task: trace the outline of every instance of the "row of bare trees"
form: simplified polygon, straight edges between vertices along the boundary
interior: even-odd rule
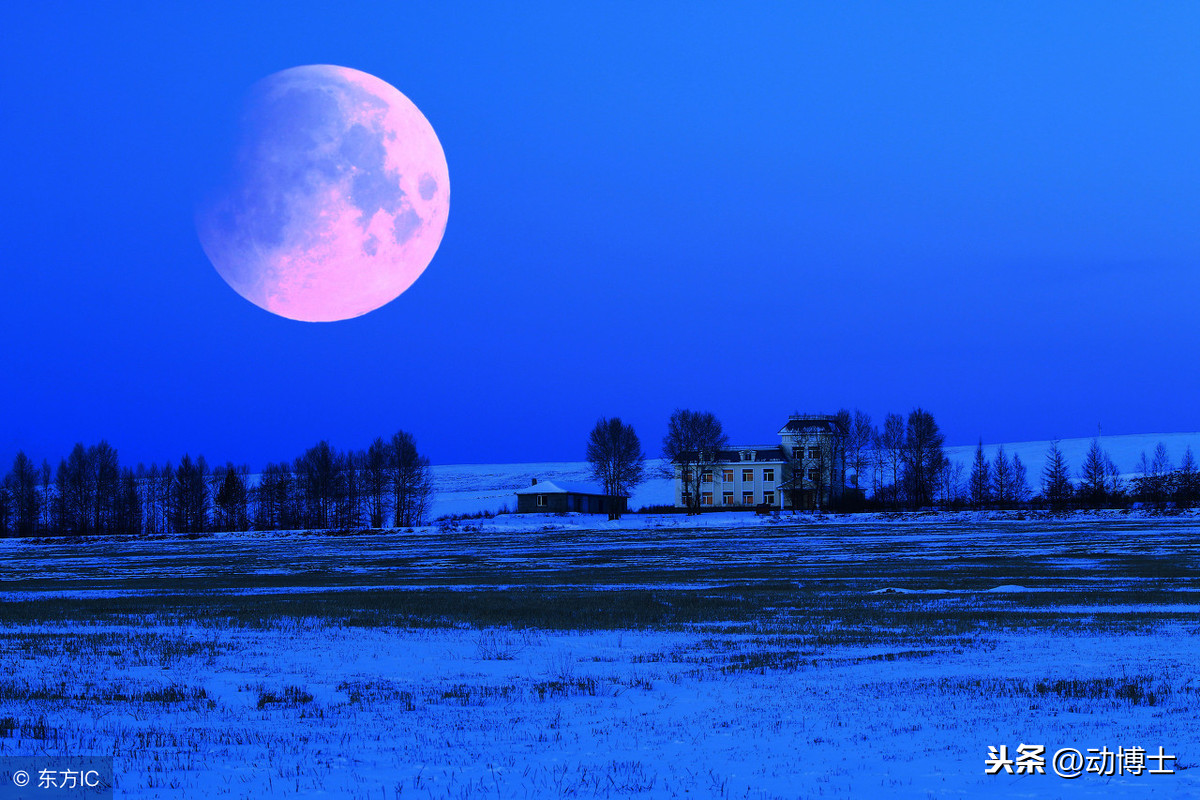
[[[419,453],[413,435],[401,430],[388,440],[378,438],[365,450],[339,451],[323,440],[292,461],[268,464],[258,475],[251,475],[248,466],[229,463],[211,470],[204,457],[186,454],[175,464],[121,467],[116,450],[104,441],[89,447],[78,443],[54,470],[46,460],[38,467],[23,451],[17,453],[12,469],[0,484],[0,535],[57,535],[190,533],[216,530],[341,529],[420,526],[429,515],[433,479],[428,459]]]
[[[1125,506],[1136,501],[1161,508],[1171,504],[1184,509],[1200,503],[1200,471],[1190,447],[1186,447],[1178,465],[1174,465],[1164,444],[1160,441],[1151,455],[1142,453],[1133,471],[1139,473],[1127,481],[1098,440],[1094,439],[1084,459],[1077,484],[1069,479],[1070,471],[1056,443],[1051,446],[1043,481],[1043,496],[1049,505],[1092,508]]]
[[[947,485],[955,480],[954,465],[945,457],[944,436],[932,414],[919,406],[906,416],[896,413],[888,413],[879,427],[874,425],[869,414],[860,410],[837,412],[847,432],[846,441],[847,464],[852,470],[855,491],[849,496],[856,502],[877,507],[906,508],[923,508],[945,501]]]
[[[1123,507],[1139,502],[1161,507],[1171,504],[1181,507],[1190,507],[1200,503],[1200,471],[1190,447],[1186,448],[1178,466],[1173,465],[1164,444],[1160,442],[1151,455],[1142,454],[1133,471],[1139,474],[1127,479],[1098,439],[1093,439],[1076,476],[1057,441],[1051,443],[1047,450],[1037,492],[1030,489],[1025,466],[1015,453],[1010,460],[1000,445],[990,462],[984,455],[982,442],[978,445],[966,488],[959,487],[959,501],[975,508],[1016,507],[1028,505],[1053,509]]]
[[[931,413],[919,408],[907,415],[888,414],[878,428],[864,411],[841,409],[834,417],[839,435],[815,434],[811,441],[804,438],[802,450],[810,456],[820,508],[1018,508],[1032,505],[1054,509],[1122,506],[1135,502],[1186,507],[1200,504],[1200,469],[1189,446],[1176,467],[1161,442],[1150,455],[1143,453],[1136,467],[1137,476],[1127,481],[1097,438],[1092,443],[1076,476],[1057,442],[1051,442],[1035,487],[1031,489],[1028,468],[1017,453],[1007,454],[1002,444],[989,459],[980,440],[965,480],[963,465],[945,457],[943,438]],[[690,512],[699,512],[703,477],[719,468],[721,453],[731,447],[720,420],[711,413],[680,409],[671,414],[661,450],[664,460],[682,475]],[[643,479],[645,457],[633,428],[615,419],[601,419],[591,433],[587,453],[594,477],[609,494],[626,495]]]
[[[12,468],[0,484],[0,534],[31,535],[43,531],[87,533],[125,531],[134,528],[140,514],[138,478],[134,471],[120,466],[116,451],[105,440],[88,448],[78,443],[54,470],[46,460],[39,467],[22,451],[17,453]]]
[[[990,461],[984,455],[982,440],[976,450],[965,493],[967,501],[977,509],[994,506],[1011,507],[1020,505],[1030,500],[1031,492],[1028,484],[1027,469],[1017,453],[1010,460],[1002,445],[998,447],[994,459]],[[947,498],[954,500],[957,493],[962,500],[963,489],[952,482],[947,488]]]

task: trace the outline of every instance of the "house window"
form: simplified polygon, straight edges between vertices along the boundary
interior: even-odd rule
[[[810,469],[807,474],[808,480],[811,481],[817,481],[818,469]]]
[[[732,482],[734,479],[734,469],[724,469],[722,474],[723,482]]]
[[[809,458],[815,459],[819,459],[821,455],[820,447],[809,447],[808,452]]]
[[[689,468],[683,471],[683,481],[686,483],[690,483],[692,480],[692,472]]]
[[[804,456],[804,448],[800,446],[794,446],[792,449],[792,458],[798,460],[802,460]]]
[[[713,470],[704,470],[701,474],[701,479],[702,483],[713,483]]]
[[[691,507],[691,498],[690,493],[682,493],[682,505],[687,507]]]
[[[764,491],[763,498],[763,502],[768,505],[774,505],[775,501],[775,493],[772,491]]]
[[[753,469],[742,469],[742,480],[745,482],[751,482],[754,480],[753,473]]]
[[[545,507],[547,504],[547,500],[546,495],[542,494],[536,495],[536,505],[539,507]]]
[[[774,468],[768,468],[763,470],[763,480],[766,482],[774,482]]]
[[[701,505],[706,506],[713,506],[713,492],[702,492],[701,497]]]
[[[722,493],[722,501],[723,505],[729,506],[734,504],[734,493],[731,491],[727,491]]]
[[[754,501],[754,492],[748,491],[743,493],[743,505],[753,505]]]

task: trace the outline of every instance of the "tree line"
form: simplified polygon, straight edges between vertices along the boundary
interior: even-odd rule
[[[864,411],[842,409],[834,417],[837,435],[814,438],[815,465],[816,489],[826,508],[860,506],[866,503],[896,507],[926,507],[941,499],[950,462],[944,455],[944,438],[931,412],[917,407],[906,417],[890,413],[879,430]],[[676,466],[683,477],[690,512],[699,512],[703,476],[717,467],[720,453],[731,445],[721,422],[714,413],[677,408],[669,418],[660,453],[668,466],[667,477],[675,477]],[[600,418],[589,437],[586,453],[593,477],[608,493],[628,496],[644,476],[644,455],[636,432],[618,418]],[[870,480],[869,488],[862,485],[862,480]]]
[[[1103,508],[1126,507],[1136,502],[1162,509],[1171,504],[1179,508],[1190,508],[1200,503],[1200,472],[1190,447],[1186,447],[1178,465],[1174,465],[1164,444],[1159,442],[1150,457],[1143,451],[1133,471],[1139,473],[1127,481],[1097,439],[1093,439],[1079,471],[1077,483],[1069,479],[1070,469],[1056,443],[1052,443],[1043,477],[1043,498],[1038,498],[1055,507]]]
[[[48,460],[38,465],[21,450],[0,485],[0,536],[199,533],[211,531],[412,527],[426,522],[433,493],[430,461],[419,453],[413,435],[401,430],[388,440],[378,438],[366,449],[341,451],[322,440],[291,462],[268,463],[256,476],[244,465],[209,466],[204,457],[185,454],[175,463],[121,466],[116,450],[104,441],[86,448],[81,442],[53,468]],[[1093,441],[1076,478],[1056,441],[1050,444],[1036,493],[1019,455],[1008,456],[1001,445],[988,460],[979,441],[969,474],[944,454],[944,438],[931,412],[917,407],[905,417],[891,412],[878,427],[865,411],[844,409],[833,415],[839,435],[824,438],[817,451],[817,491],[826,510],[1045,507],[1050,509],[1120,507],[1139,501],[1161,508],[1170,504],[1184,508],[1200,504],[1200,470],[1189,446],[1175,466],[1162,442],[1136,465],[1140,475],[1127,481],[1097,439]],[[688,478],[689,511],[699,511],[702,474],[730,444],[720,421],[713,413],[678,409],[670,417],[662,445],[662,458]],[[586,455],[594,478],[609,495],[629,496],[646,475],[645,456],[635,430],[617,418],[601,418],[588,437]]]
[[[912,492],[911,464],[917,463],[912,454],[912,425],[895,414],[888,414],[882,426],[875,429],[866,413],[842,411],[837,416],[848,424],[847,447],[855,475],[870,477],[846,493],[848,505],[919,508],[929,505],[945,508],[1003,509],[1007,508],[1088,509],[1125,507],[1138,502],[1165,508],[1167,504],[1188,508],[1200,503],[1200,470],[1189,446],[1175,467],[1161,441],[1152,455],[1142,454],[1133,471],[1140,474],[1127,481],[1099,440],[1094,438],[1077,473],[1055,440],[1048,445],[1041,474],[1031,475],[1018,454],[1008,455],[1000,444],[991,459],[986,458],[981,440],[966,475],[962,464],[943,457],[940,469],[935,467],[937,456],[925,462],[934,488],[932,495]]]
[[[1094,439],[1076,473],[1056,440],[1048,445],[1041,474],[1031,476],[1018,454],[1008,455],[1000,444],[991,459],[986,457],[982,441],[978,442],[969,472],[964,476],[963,465],[944,458],[932,504],[942,508],[1004,509],[1011,508],[1081,509],[1122,508],[1138,502],[1162,508],[1169,504],[1184,508],[1200,504],[1200,471],[1190,447],[1186,448],[1178,466],[1173,466],[1165,447],[1160,441],[1151,457],[1143,453],[1133,471],[1140,474],[1127,479],[1098,439]],[[850,434],[851,449],[868,440],[865,456],[854,460],[870,469],[871,483],[858,497],[869,506],[902,506],[904,480],[888,482],[887,475],[903,475],[904,461],[898,416],[889,415],[880,431],[864,424],[859,435]],[[855,423],[870,419],[854,411]],[[918,507],[910,494],[906,500],[909,507]]]
[[[53,468],[48,460],[37,466],[23,450],[17,453],[12,468],[0,483],[0,535],[59,535],[201,533],[211,531],[409,527],[425,523],[433,491],[430,461],[418,452],[413,435],[401,430],[389,439],[378,438],[366,449],[341,451],[322,440],[292,461],[267,464],[258,475],[251,475],[248,466],[229,463],[211,469],[203,456],[184,455],[175,463],[121,466],[117,451],[105,441],[86,447],[81,442]]]
[[[1041,474],[1031,477],[1019,454],[1008,455],[1001,444],[991,459],[986,457],[980,440],[969,473],[945,455],[944,438],[931,412],[918,407],[907,415],[888,413],[878,427],[864,410],[841,409],[833,416],[838,435],[813,437],[815,460],[815,489],[820,499],[818,507],[828,510],[897,509],[1089,508],[1122,507],[1138,501],[1158,507],[1200,505],[1200,470],[1189,446],[1175,467],[1161,442],[1150,457],[1143,453],[1135,470],[1141,474],[1127,481],[1097,438],[1093,442],[1076,476],[1057,442],[1050,443]],[[720,465],[718,454],[731,446],[720,421],[714,413],[677,408],[669,419],[660,454],[668,466],[667,477],[683,476],[688,512],[699,513],[703,479]],[[587,457],[594,478],[608,494],[628,496],[645,475],[645,456],[634,429],[617,418],[601,418],[588,436]]]

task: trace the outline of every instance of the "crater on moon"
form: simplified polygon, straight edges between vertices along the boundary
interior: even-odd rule
[[[197,228],[203,248],[223,279],[242,296],[268,311],[296,320],[327,321],[357,317],[390,302],[409,287],[429,264],[442,239],[450,206],[448,172],[441,145],[426,118],[403,94],[375,76],[345,67],[318,65],[292,68],[267,77],[251,89],[242,120],[240,140],[231,172],[198,211]]]

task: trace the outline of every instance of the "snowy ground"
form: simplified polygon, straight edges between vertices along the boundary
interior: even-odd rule
[[[751,797],[1178,797],[1200,794],[1195,665],[1200,654],[1200,519],[1091,515],[1060,518],[966,515],[796,519],[638,517],[613,524],[583,516],[510,517],[378,535],[242,534],[152,540],[0,542],[5,578],[0,606],[0,755],[113,754],[121,797]],[[1176,774],[1125,776],[984,775],[988,746],[1066,748],[1165,747]]]

